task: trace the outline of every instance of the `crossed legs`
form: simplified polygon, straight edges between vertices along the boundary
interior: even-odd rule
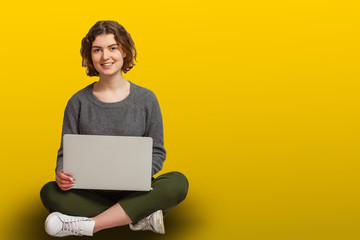
[[[41,190],[41,199],[45,207],[51,212],[59,212],[70,215],[88,217],[95,221],[94,233],[103,229],[135,223],[158,210],[162,210],[165,214],[185,199],[188,189],[188,181],[184,175],[178,172],[170,172],[161,175],[152,182],[153,191],[147,192],[113,191],[88,190],[74,189],[67,191],[63,191],[57,186],[56,182],[49,182]]]

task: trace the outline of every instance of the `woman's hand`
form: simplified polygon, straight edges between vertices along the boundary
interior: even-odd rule
[[[75,179],[74,179],[70,176],[64,173],[63,174],[63,170],[59,170],[56,174],[56,181],[59,187],[64,191],[70,190],[74,183],[75,183]]]

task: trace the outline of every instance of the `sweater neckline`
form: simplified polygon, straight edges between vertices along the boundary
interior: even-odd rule
[[[97,98],[95,96],[93,92],[93,85],[97,82],[94,82],[87,87],[87,95],[89,96],[90,100],[90,101],[99,106],[105,108],[115,108],[123,106],[129,103],[133,97],[135,93],[136,89],[135,84],[130,81],[128,81],[130,84],[130,92],[128,96],[122,100],[117,102],[112,102],[110,103],[101,101]]]

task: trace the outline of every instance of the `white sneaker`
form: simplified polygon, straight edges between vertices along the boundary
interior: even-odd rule
[[[163,219],[163,215],[162,210],[158,210],[147,217],[141,220],[135,224],[129,224],[130,229],[134,231],[138,231],[140,230],[144,231],[146,230],[150,230],[156,233],[164,234],[165,232]]]
[[[47,218],[45,222],[45,229],[48,234],[52,236],[59,237],[63,237],[73,235],[80,236],[84,235],[89,236],[93,236],[93,230],[95,225],[95,221],[91,220],[90,218],[84,217],[69,216],[58,212],[52,212]]]

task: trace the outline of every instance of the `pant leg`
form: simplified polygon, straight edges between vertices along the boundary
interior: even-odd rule
[[[130,218],[134,223],[156,211],[161,209],[166,214],[173,208],[185,199],[189,186],[187,178],[182,174],[178,172],[170,172],[160,176],[151,182],[153,190],[148,192],[128,191],[110,191],[96,190],[74,189],[64,191],[59,188],[56,182],[49,182],[42,188],[40,193],[41,199],[45,207],[51,212],[58,211],[65,214],[78,216],[93,217],[103,212],[118,202],[123,208]]]
[[[187,179],[182,173],[178,172],[169,172],[161,175],[152,181],[152,186],[153,190],[146,192],[133,192],[125,196],[118,201],[119,203],[134,223],[138,222],[141,219],[160,209],[166,214],[173,208],[183,201],[187,195],[189,184]]]
[[[43,204],[48,211],[51,212],[57,211],[65,214],[78,216],[93,217],[99,214],[115,204],[117,201],[100,194],[100,191],[93,190],[77,189],[73,189],[66,191],[61,190],[55,181],[45,184],[41,190],[40,195]]]

